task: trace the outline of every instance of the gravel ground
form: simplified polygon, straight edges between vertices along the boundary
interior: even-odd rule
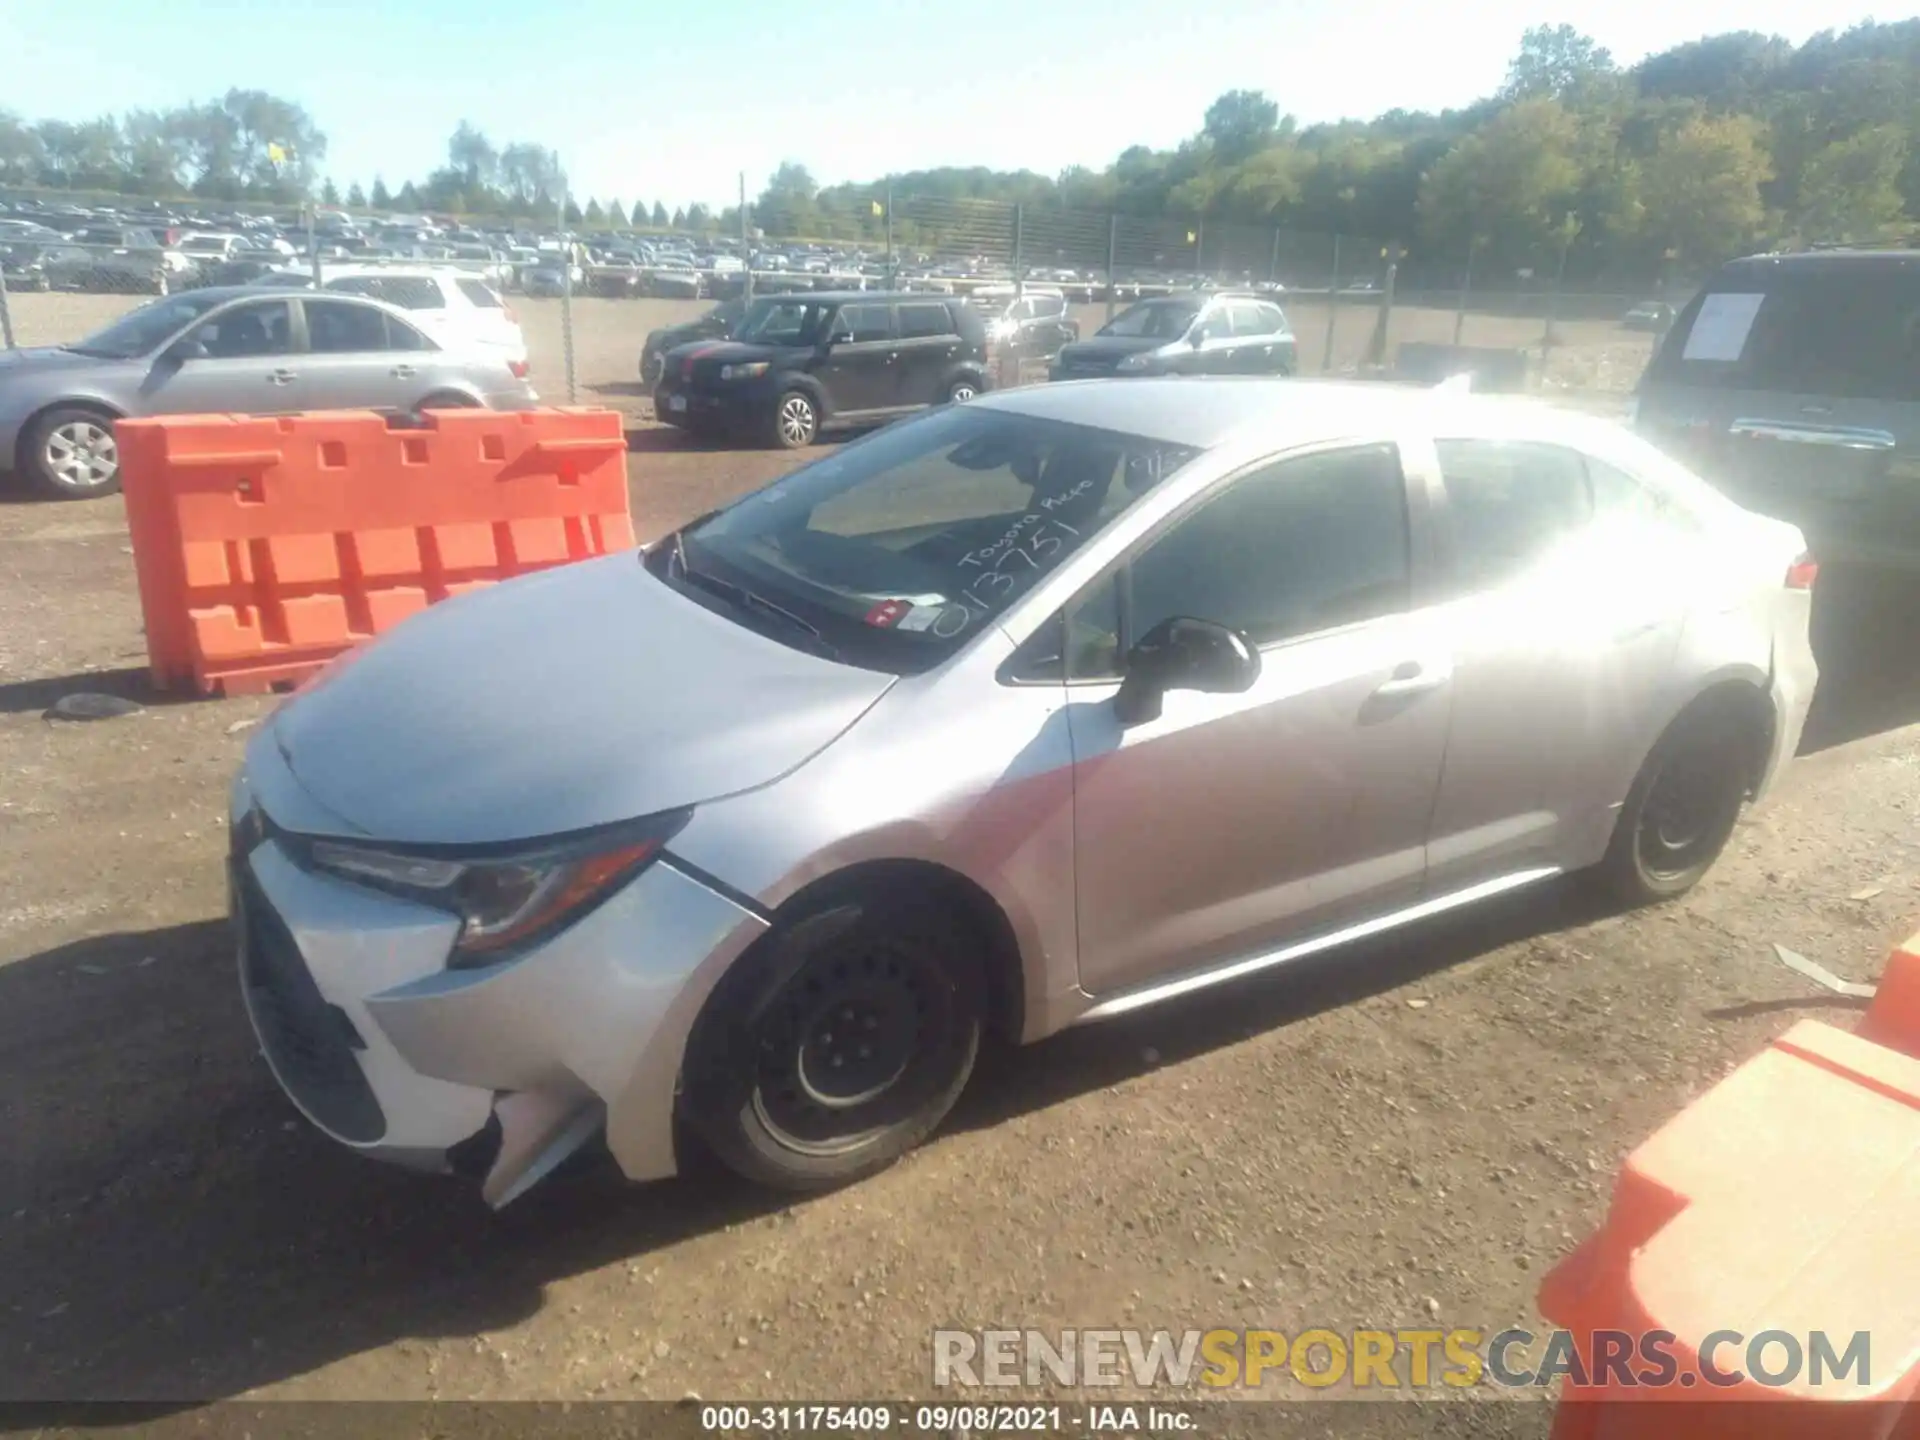
[[[859,1188],[788,1206],[704,1172],[642,1189],[589,1162],[494,1216],[467,1187],[361,1162],[296,1121],[250,1042],[221,920],[221,800],[260,700],[167,704],[143,693],[138,607],[119,502],[0,508],[0,1136],[0,1398],[135,1398],[176,1406],[215,1398],[926,1398],[933,1326],[1534,1326],[1539,1277],[1599,1220],[1618,1160],[1666,1117],[1800,1015],[1852,1021],[1771,958],[1776,940],[1853,979],[1872,979],[1889,944],[1920,921],[1920,728],[1920,659],[1908,643],[1917,587],[1855,574],[1824,575],[1815,625],[1825,673],[1807,749],[1704,887],[1681,904],[1625,917],[1592,914],[1572,887],[1558,887],[1180,1004],[987,1058],[956,1116],[922,1152]],[[654,533],[784,469],[791,456],[691,448],[650,425],[629,374],[642,329],[666,307],[588,301],[575,339],[591,392],[632,417],[630,480],[642,532]],[[47,723],[40,711],[79,687],[142,696],[142,713],[90,725]],[[52,296],[66,329],[16,299],[24,341],[70,335],[112,303]],[[1406,1433],[1512,1433],[1513,1411],[1460,1403]],[[524,305],[538,378],[559,371],[552,307]]]

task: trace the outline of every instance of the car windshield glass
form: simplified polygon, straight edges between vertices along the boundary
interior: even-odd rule
[[[752,343],[804,346],[815,343],[824,317],[829,307],[809,301],[767,299],[755,302],[743,318],[735,334],[737,340]]]
[[[737,324],[746,309],[744,301],[736,299],[723,302],[712,308],[705,318],[729,326]]]
[[[1190,447],[974,406],[950,408],[874,433],[703,520],[655,552],[657,571],[693,592],[706,580],[752,595],[800,620],[846,662],[905,674],[934,666],[982,630],[1142,495],[1199,453]]]
[[[104,329],[67,348],[78,353],[113,358],[130,358],[147,353],[192,321],[218,305],[226,297],[202,292],[188,292],[157,301],[137,309]]]
[[[1143,303],[1124,312],[1100,330],[1098,334],[1117,337],[1174,339],[1186,333],[1201,307],[1193,302],[1168,300]]]

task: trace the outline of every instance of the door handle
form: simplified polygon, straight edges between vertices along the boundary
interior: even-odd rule
[[[270,372],[268,376],[269,382],[278,386],[283,386],[291,383],[297,378],[294,372],[284,369],[277,369]]]
[[[411,378],[415,376],[416,370],[412,365],[402,364],[394,367],[390,373],[397,378]]]
[[[1379,685],[1373,693],[1376,698],[1395,698],[1423,693],[1437,689],[1448,683],[1451,677],[1451,665],[1406,661],[1396,666],[1386,681]]]

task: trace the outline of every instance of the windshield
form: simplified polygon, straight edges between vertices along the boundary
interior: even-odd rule
[[[649,564],[687,590],[730,587],[795,622],[846,662],[905,674],[934,666],[982,630],[1147,491],[1199,452],[1127,434],[969,406],[943,410],[876,432],[732,505],[650,553]]]
[[[1185,334],[1200,311],[1200,305],[1184,300],[1158,300],[1139,304],[1125,311],[1096,333],[1104,336],[1175,339]]]
[[[202,292],[189,292],[153,302],[133,311],[111,325],[66,348],[78,353],[120,359],[131,358],[148,353],[195,319],[216,307],[226,297]]]
[[[784,299],[764,299],[755,302],[742,319],[734,337],[738,341],[773,345],[804,346],[815,343],[825,317],[831,307],[816,302]]]
[[[722,302],[709,311],[706,318],[724,325],[732,326],[738,323],[746,309],[745,300],[734,299]]]

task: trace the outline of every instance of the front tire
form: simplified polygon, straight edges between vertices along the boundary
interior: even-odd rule
[[[680,1108],[683,1120],[723,1164],[752,1182],[791,1192],[817,1191],[856,1181],[885,1168],[927,1136],[949,1112],[971,1075],[987,1019],[985,978],[956,916],[938,904],[907,899],[852,903],[808,915],[768,935],[723,978],[691,1036]]]
[[[114,493],[120,489],[120,468],[111,415],[77,405],[54,408],[32,422],[23,435],[21,450],[27,480],[40,495],[53,499],[87,499]]]
[[[1731,704],[1703,704],[1683,714],[1658,741],[1623,804],[1609,848],[1596,876],[1613,899],[1632,908],[1673,899],[1691,890],[1715,863],[1731,837],[1748,794],[1755,739],[1743,716]]]
[[[955,381],[950,385],[946,397],[947,402],[953,404],[963,404],[975,399],[979,393],[979,386],[971,379],[963,378]]]
[[[819,413],[812,399],[804,393],[796,390],[783,393],[776,402],[771,425],[771,437],[776,447],[789,450],[806,448],[814,443],[818,436]]]

